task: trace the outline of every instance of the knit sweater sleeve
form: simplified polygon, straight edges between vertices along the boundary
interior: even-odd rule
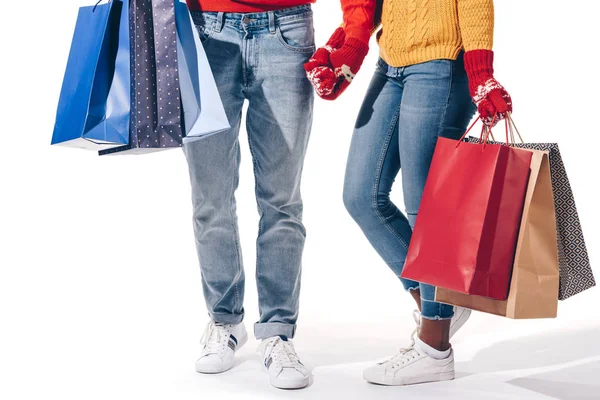
[[[460,30],[465,51],[469,51],[479,49],[492,50],[493,44],[494,22],[494,5],[493,0],[456,0],[458,3],[458,17]]]
[[[368,43],[372,32],[374,28],[374,17],[377,0],[341,0],[341,4],[343,13],[344,25],[344,30],[347,37],[352,37],[364,43]]]

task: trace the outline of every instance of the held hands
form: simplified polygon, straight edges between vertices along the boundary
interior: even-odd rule
[[[317,94],[322,98],[328,100],[334,100],[340,96],[350,84],[356,74],[359,70],[368,52],[368,44],[354,38],[346,36],[344,30],[340,27],[334,33],[325,46],[318,49],[308,62],[304,66],[308,77],[315,89]]]
[[[338,80],[331,65],[330,56],[333,51],[336,51],[342,47],[345,39],[345,34],[343,28],[339,27],[333,34],[326,44],[326,45],[318,49],[304,66],[308,78],[314,87],[317,94],[323,98],[327,98],[332,95]]]
[[[469,81],[470,93],[477,108],[483,122],[486,126],[491,127],[501,120],[506,118],[508,112],[512,112],[512,100],[505,88],[493,77],[493,52],[489,50],[473,50],[465,53],[464,62]]]

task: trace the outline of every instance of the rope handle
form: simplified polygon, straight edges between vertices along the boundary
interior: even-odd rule
[[[506,145],[509,146],[516,144],[515,135],[515,131],[519,139],[520,143],[525,143],[514,121],[510,112],[507,112],[505,120],[505,131]],[[496,141],[491,128],[485,124],[483,124],[479,138],[479,142],[483,145],[481,149],[485,149],[490,137],[492,141]],[[476,120],[472,123],[460,139],[455,147],[456,149],[462,143],[468,134],[481,119],[479,115]],[[494,126],[497,116],[497,112],[492,119],[491,126]]]

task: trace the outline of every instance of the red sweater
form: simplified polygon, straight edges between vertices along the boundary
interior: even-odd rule
[[[316,0],[186,0],[190,9],[211,12],[236,12],[240,13],[269,11],[297,6],[316,2]],[[376,2],[382,0],[340,0],[344,14],[344,29],[347,36],[356,38],[368,44],[373,24]]]

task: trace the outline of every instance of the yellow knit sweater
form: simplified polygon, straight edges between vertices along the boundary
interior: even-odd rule
[[[493,45],[494,13],[493,0],[383,0],[382,25],[382,30],[378,35],[381,56],[390,66],[401,67],[437,59],[456,59],[462,50],[468,51],[478,49],[491,50]]]

